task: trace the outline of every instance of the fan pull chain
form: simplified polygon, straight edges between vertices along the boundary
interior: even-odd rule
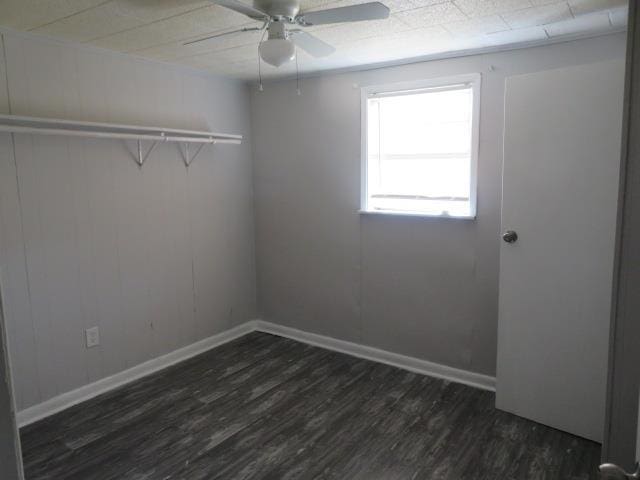
[[[264,90],[262,79],[261,70],[261,62],[260,49],[260,45],[264,42],[264,38],[268,30],[268,29],[265,28],[263,32],[262,36],[257,48],[258,56],[258,73],[259,81],[258,90],[261,92],[265,91]]]
[[[296,92],[298,96],[301,96],[302,92],[301,93],[300,82],[299,68],[298,59],[298,53],[299,51],[296,45],[296,53],[295,57],[296,69]]]
[[[265,91],[264,90],[262,81],[261,70],[261,60],[259,50],[259,46],[258,48],[258,75],[259,79],[258,90],[261,92]]]

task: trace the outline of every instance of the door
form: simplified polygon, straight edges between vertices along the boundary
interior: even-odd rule
[[[509,412],[596,441],[602,441],[604,426],[608,346],[619,174],[624,74],[624,64],[621,60],[570,67],[508,78],[506,84],[502,227],[505,234],[501,247],[497,381],[496,407]]]

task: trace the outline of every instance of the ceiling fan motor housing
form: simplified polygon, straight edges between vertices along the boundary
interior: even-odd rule
[[[279,19],[293,23],[300,10],[300,4],[299,0],[254,0],[253,3],[254,7],[267,13],[274,19]]]

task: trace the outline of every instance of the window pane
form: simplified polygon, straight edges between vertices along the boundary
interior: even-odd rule
[[[434,214],[446,212],[450,215],[470,215],[473,104],[473,91],[471,87],[463,88],[456,86],[449,90],[442,89],[368,99],[368,209],[411,211]]]

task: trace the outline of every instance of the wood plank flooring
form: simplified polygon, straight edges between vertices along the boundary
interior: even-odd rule
[[[201,479],[315,479],[384,480],[417,479],[460,480],[597,479],[600,445],[494,410],[494,394],[261,333],[253,333],[190,360],[72,408],[22,429],[21,435],[27,480],[68,479],[196,480]]]

